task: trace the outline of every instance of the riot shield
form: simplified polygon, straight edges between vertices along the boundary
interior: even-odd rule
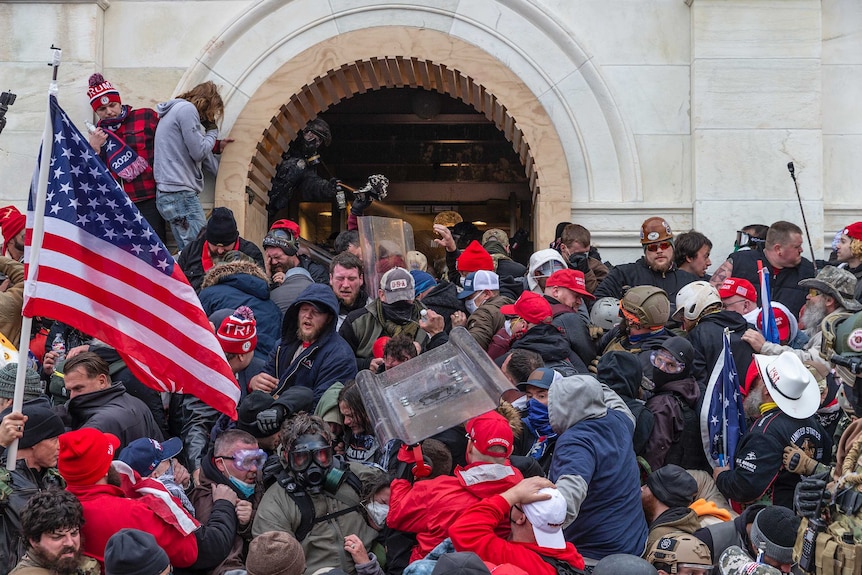
[[[374,424],[374,433],[382,445],[394,438],[413,444],[460,424],[476,416],[496,408],[503,393],[515,388],[464,327],[456,327],[451,330],[449,342],[380,374],[374,374],[367,370],[361,371],[356,378],[369,419]]]
[[[414,250],[414,239],[412,225],[400,219],[375,216],[360,216],[358,220],[358,229],[362,254],[366,289],[371,297],[376,297],[380,284],[380,280],[385,272],[395,267],[407,268],[406,259],[407,252]]]

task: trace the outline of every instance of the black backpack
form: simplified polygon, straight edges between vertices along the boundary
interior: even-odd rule
[[[558,575],[584,575],[586,572],[573,566],[569,563],[563,560],[539,554],[540,558],[553,567]]]

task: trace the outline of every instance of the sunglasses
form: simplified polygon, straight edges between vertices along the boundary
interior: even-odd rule
[[[819,290],[814,288],[810,288],[808,292],[808,296],[812,298],[822,295],[822,291]]]
[[[254,450],[238,450],[232,455],[215,456],[216,458],[227,459],[232,459],[236,468],[243,471],[250,471],[253,467],[257,469],[261,469],[266,461],[268,456],[261,448]]]
[[[309,468],[312,462],[316,462],[323,467],[329,467],[332,462],[332,451],[331,446],[313,450],[297,450],[289,452],[288,457],[288,462],[291,470],[295,472],[302,472]]]
[[[670,242],[664,241],[664,242],[648,244],[645,247],[646,250],[650,252],[657,252],[659,249],[664,250],[668,250],[674,245]]]

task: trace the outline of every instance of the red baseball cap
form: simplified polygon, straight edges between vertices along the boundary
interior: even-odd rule
[[[578,294],[591,299],[595,299],[595,296],[589,292],[586,288],[584,275],[582,271],[567,268],[562,270],[557,270],[550,276],[546,282],[546,286],[551,287],[561,287],[566,288]]]
[[[479,452],[487,456],[503,458],[507,458],[511,455],[514,445],[513,433],[508,420],[497,411],[489,411],[468,421],[466,425],[466,429],[469,437]],[[489,451],[492,446],[499,446],[507,450],[505,454]]]
[[[757,366],[756,362],[753,358],[749,365],[744,381],[744,385],[741,390],[743,397],[747,397],[753,384],[755,379],[760,376],[760,373]]]
[[[550,323],[552,312],[550,304],[543,296],[531,291],[524,291],[514,304],[500,306],[500,312],[505,315],[514,315],[522,318],[528,322],[533,324]]]
[[[749,301],[756,303],[757,299],[757,293],[752,283],[746,279],[734,277],[729,277],[724,280],[718,290],[720,299],[726,299],[736,295],[740,296]]]
[[[778,329],[780,341],[785,342],[789,341],[792,329],[791,322],[786,312],[773,303],[772,307],[776,325]],[[763,322],[763,311],[761,310],[756,319],[756,326],[758,330],[762,330]]]
[[[862,240],[862,222],[856,222],[846,227],[843,231],[843,234],[853,239]]]

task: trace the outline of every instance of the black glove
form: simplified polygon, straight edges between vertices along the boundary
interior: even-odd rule
[[[373,199],[370,194],[365,193],[361,194],[356,194],[352,203],[351,204],[350,213],[357,216],[361,216],[363,214],[364,210],[371,206]]]
[[[210,120],[202,120],[201,123],[206,131],[218,130],[218,126],[217,125],[214,121]]]
[[[580,253],[576,254],[571,254],[569,257],[569,263],[572,268],[586,273],[589,271],[588,258],[588,254],[584,253]]]
[[[812,518],[818,515],[818,506],[821,510],[831,502],[831,494],[826,488],[828,480],[828,472],[822,473],[802,478],[795,488],[794,497],[794,508],[800,517]]]
[[[259,412],[256,418],[256,425],[261,432],[270,435],[276,433],[280,428],[286,414],[286,410],[283,406],[275,405],[273,407]]]

